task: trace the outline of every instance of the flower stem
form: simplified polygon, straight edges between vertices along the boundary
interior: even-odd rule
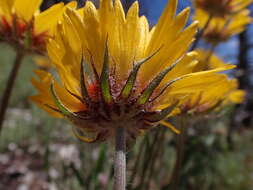
[[[18,74],[19,69],[23,59],[24,55],[22,52],[18,51],[17,52],[14,64],[11,71],[10,75],[9,75],[5,90],[1,100],[0,115],[0,135],[2,130],[6,111],[8,106],[12,91]]]
[[[205,31],[208,27],[213,17],[212,15],[209,15],[209,17],[202,30],[197,34],[196,39],[193,44],[190,50],[191,51],[195,50],[198,45],[199,42],[201,38],[202,38]]]
[[[125,128],[121,127],[118,127],[116,130],[115,145],[115,149],[114,168],[114,190],[125,190],[126,188],[126,139]]]
[[[207,55],[204,61],[205,61],[205,63],[209,63],[211,57],[215,50],[216,46],[216,44],[212,44],[209,50],[208,51]],[[205,65],[207,66],[209,64]],[[206,70],[208,69],[207,67]]]

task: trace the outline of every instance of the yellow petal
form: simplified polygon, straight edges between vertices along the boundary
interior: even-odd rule
[[[155,28],[152,37],[149,48],[148,52],[152,52],[163,44],[163,39],[162,39],[166,34],[168,29],[173,22],[173,19],[176,13],[177,5],[178,1],[176,0],[170,0],[164,11],[159,19],[158,23]]]
[[[213,53],[205,50],[203,49],[197,49],[196,51],[198,56],[197,57],[198,63],[195,67],[193,71],[196,72],[200,71],[209,70],[220,68],[225,68],[230,69],[234,68],[234,65],[233,65],[226,63],[221,59]]]
[[[52,97],[50,90],[50,86],[53,80],[53,78],[51,74],[45,71],[40,70],[36,70],[36,74],[40,79],[40,81],[37,80],[33,78],[31,82],[32,82],[33,86],[35,86],[39,93],[38,95],[32,97],[33,102],[34,101],[44,109],[47,111],[52,112],[56,112],[49,109],[48,110],[48,106],[53,107],[51,108],[57,109],[57,108]],[[85,105],[78,100],[78,99],[74,97],[63,87],[57,82],[56,81],[54,82],[55,86],[56,94],[57,94],[59,98],[63,103],[70,111],[75,112],[82,111],[86,109]]]
[[[15,0],[14,6],[16,14],[22,18],[26,21],[30,21],[33,17],[36,12],[37,11],[38,11],[40,6],[42,2],[42,0]]]
[[[55,28],[58,22],[59,22],[62,20],[63,14],[66,10],[67,8],[71,9],[75,9],[77,7],[77,3],[74,1],[73,1],[65,5],[63,3],[59,3],[55,5],[54,5],[48,9],[37,15],[36,14],[35,21],[35,32],[37,33],[41,33],[46,32],[50,35],[53,35],[55,32]]]
[[[4,16],[8,18],[6,19],[10,19],[10,17],[12,13],[14,2],[16,0],[1,0],[0,3],[0,14],[4,15]]]
[[[66,11],[66,13],[71,21],[71,23],[75,29],[78,34],[80,39],[78,39],[82,41],[82,44],[86,44],[86,42],[84,36],[86,35],[84,29],[82,19],[78,12],[79,11],[74,11],[73,9],[69,9],[69,7]]]
[[[51,68],[53,66],[48,58],[43,56],[34,56],[33,59],[36,65],[42,68],[47,69]]]
[[[181,33],[171,44],[167,44],[163,47],[161,49],[158,53],[158,54],[154,56],[154,58],[149,61],[141,68],[140,77],[141,82],[144,83],[148,81],[148,80],[156,75],[182,57],[187,51],[189,47],[193,40],[193,36],[195,35],[197,28],[197,23],[194,23],[191,25],[182,32]]]
[[[125,20],[123,9],[120,2],[115,4],[115,17],[119,17],[119,19],[114,19],[119,21],[115,23],[115,28],[109,34],[109,45],[111,54],[115,60],[117,72],[119,77],[123,79],[127,77],[128,72],[132,66],[134,59],[138,56],[137,50],[140,44],[141,35],[143,35],[141,29],[139,25],[139,7],[137,1],[130,7]]]
[[[181,133],[178,129],[168,122],[164,121],[160,121],[159,123],[164,126],[170,129],[177,134],[180,134]]]
[[[228,97],[228,100],[232,102],[232,103],[239,104],[243,102],[245,98],[246,94],[247,93],[243,90],[236,90],[232,92],[231,92]]]
[[[38,33],[49,32],[51,35],[53,29],[57,23],[59,19],[63,13],[64,4],[63,3],[59,3],[55,5],[44,11],[40,14],[35,17],[35,32]]]
[[[29,99],[34,102],[37,106],[49,113],[52,117],[61,118],[63,117],[62,114],[59,113],[48,107],[49,106],[50,106],[55,109],[58,109],[55,107],[52,106],[54,105],[47,104],[47,100],[46,102],[41,95],[33,95],[35,96],[30,96]]]
[[[91,53],[93,55],[94,63],[99,73],[101,72],[102,68],[103,59],[104,53],[105,42],[102,37],[100,31],[99,16],[98,11],[97,11],[95,6],[89,1],[87,1],[85,6],[83,10],[83,19],[85,35],[83,38],[85,38],[84,43],[85,41],[84,48],[88,49]],[[86,59],[89,59],[88,53]]]

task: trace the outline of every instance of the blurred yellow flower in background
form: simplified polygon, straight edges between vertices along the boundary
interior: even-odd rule
[[[66,8],[67,7],[76,7],[76,2],[72,2],[65,6],[63,3],[56,4],[45,11],[41,12],[38,10],[43,0],[0,0],[0,18],[1,16],[0,25],[0,41],[6,42],[25,49],[31,51],[41,51],[45,46],[45,41],[49,36],[53,34],[54,28],[59,20],[61,20],[62,15]]]
[[[207,88],[203,91],[198,92],[188,96],[183,102],[180,107],[181,113],[201,114],[205,113],[207,114],[212,111],[219,110],[225,106],[229,105],[230,104],[239,104],[243,102],[244,100],[245,95],[245,91],[241,90],[238,89],[238,83],[236,79],[230,79],[225,75],[221,75],[220,73],[220,81],[216,81],[218,82],[213,84],[209,85],[209,88]]]
[[[40,93],[31,98],[34,102],[53,116],[66,118],[74,124],[74,133],[80,139],[86,142],[94,142],[106,140],[114,135],[117,128],[124,128],[127,132],[127,139],[134,139],[146,130],[156,126],[160,123],[166,126],[166,119],[181,99],[197,90],[204,90],[210,84],[215,83],[221,79],[215,72],[226,70],[233,67],[222,66],[211,70],[193,73],[195,67],[198,63],[194,52],[187,53],[188,49],[192,42],[197,28],[196,22],[185,28],[189,13],[188,7],[176,16],[177,0],[171,0],[165,10],[157,24],[150,30],[147,19],[143,16],[139,17],[139,9],[138,2],[133,3],[126,15],[119,0],[101,0],[99,10],[88,0],[85,7],[77,11],[69,8],[64,15],[62,22],[58,25],[55,38],[48,41],[48,53],[52,63],[56,68],[61,82],[57,82],[50,73],[43,71],[35,71],[40,80],[33,78],[32,83]]]
[[[233,104],[239,104],[243,103],[243,102],[245,99],[246,95],[246,91],[244,90],[238,89],[239,85],[238,86],[238,81],[236,79],[232,79],[234,80],[231,80],[231,90],[229,94],[228,94],[223,102],[223,107],[224,105]]]
[[[42,56],[37,56],[37,55],[33,57],[33,60],[38,67],[43,70],[48,70],[53,67],[52,66],[52,65],[48,57]]]
[[[252,22],[252,18],[250,16],[250,11],[246,9],[243,10],[236,14],[229,17],[223,18],[216,17],[210,18],[210,15],[200,9],[196,9],[195,15],[194,19],[198,21],[199,21],[199,28],[205,31],[203,33],[203,38],[207,41],[211,43],[215,44],[226,41],[232,36],[240,33],[245,30],[246,26]]]
[[[180,109],[181,109],[181,113],[191,113],[195,114],[202,113],[207,113],[221,107],[231,104],[238,104],[243,102],[245,95],[245,91],[238,89],[238,83],[237,79],[230,79],[224,74],[215,74],[221,79],[213,83],[208,86],[205,90],[195,92],[188,96],[182,101]],[[206,70],[210,70],[222,67],[225,68],[231,68],[232,65],[226,63],[213,53],[213,52],[202,49],[197,49],[196,52],[198,53],[197,60],[199,61],[194,70],[196,72]]]
[[[236,66],[234,66],[228,63],[226,63],[211,51],[199,48],[199,49],[194,50],[197,52],[197,57],[195,58],[199,61],[198,62],[194,68],[194,72],[209,70],[220,68],[226,68],[230,69]]]
[[[211,15],[214,17],[223,17],[223,18],[230,15],[235,14],[239,12],[243,9],[250,5],[253,1],[251,0],[193,0],[194,4],[196,9],[201,9],[206,12],[206,13]]]

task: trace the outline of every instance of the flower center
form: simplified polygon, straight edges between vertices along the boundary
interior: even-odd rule
[[[100,76],[98,74],[94,65],[86,62],[82,58],[80,72],[80,85],[81,97],[70,92],[69,93],[80,100],[84,104],[86,109],[78,112],[72,112],[68,110],[57,96],[52,83],[51,88],[51,93],[58,110],[55,110],[61,113],[67,118],[79,129],[96,133],[99,136],[104,138],[113,135],[117,127],[121,127],[125,128],[129,137],[136,138],[143,130],[148,129],[156,125],[160,121],[166,118],[166,117],[175,107],[177,103],[176,102],[162,110],[153,111],[153,105],[156,100],[165,90],[169,86],[181,78],[175,79],[167,84],[164,88],[160,89],[158,87],[160,83],[169,71],[170,71],[175,67],[178,62],[166,68],[160,73],[142,90],[140,94],[136,94],[134,89],[140,87],[136,81],[138,72],[142,64],[143,64],[152,57],[155,53],[149,57],[135,63],[126,81],[123,82],[122,85],[116,85],[115,78],[115,73],[111,72],[109,66],[109,55],[107,45],[105,51],[103,67]],[[93,72],[93,74],[85,75],[87,73],[86,69]]]

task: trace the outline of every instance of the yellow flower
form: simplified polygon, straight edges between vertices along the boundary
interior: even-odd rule
[[[231,92],[228,94],[223,103],[223,105],[234,104],[240,104],[245,100],[246,92],[243,90],[238,89],[238,81],[235,79],[234,78],[231,82]]]
[[[0,3],[0,41],[4,41],[12,44],[20,48],[24,48],[30,51],[39,51],[44,48],[46,39],[53,34],[54,28],[59,20],[61,19],[63,13],[67,7],[76,7],[76,2],[71,2],[66,6],[62,3],[57,4],[51,7],[44,12],[40,12],[39,8],[43,0],[1,0]]]
[[[253,2],[252,0],[193,0],[194,4],[197,9],[201,9],[211,15],[215,17],[224,17],[228,16],[232,14],[238,13],[240,11],[245,8]]]
[[[230,64],[226,63],[217,56],[211,51],[209,51],[202,49],[196,49],[197,54],[197,58],[198,62],[194,68],[194,72],[209,70],[220,68],[224,68],[231,69],[236,67]]]
[[[197,92],[199,93],[194,93],[185,99],[181,105],[181,113],[190,113],[192,114],[207,113],[209,112],[225,106],[229,104],[237,104],[241,103],[244,99],[245,93],[243,90],[238,90],[237,81],[236,79],[228,79],[226,75],[219,74],[220,76],[220,81],[216,81],[218,82],[212,84],[207,88],[203,91]]]
[[[237,104],[242,102],[244,98],[245,92],[241,90],[238,90],[238,84],[236,79],[230,79],[224,74],[214,74],[217,76],[212,76],[220,79],[211,84],[204,90],[200,90],[193,93],[186,97],[182,102],[180,108],[182,113],[205,113],[213,110],[218,107],[222,107],[228,104]],[[228,69],[232,67],[232,65],[226,63],[218,57],[211,52],[201,49],[197,49],[196,52],[198,52],[197,60],[200,62],[195,66],[194,71],[196,72],[206,70],[210,70],[220,68],[228,68]]]
[[[240,33],[244,30],[245,30],[246,26],[252,22],[252,18],[250,16],[250,11],[246,9],[232,16],[224,18],[212,18],[206,28],[206,23],[208,22],[209,16],[207,13],[199,9],[197,9],[195,15],[195,20],[199,21],[199,27],[200,29],[204,29],[203,38],[207,41],[211,43],[216,44],[220,42],[223,42],[227,40],[232,36]]]
[[[135,138],[146,130],[161,123],[166,126],[171,127],[165,120],[174,108],[179,100],[199,89],[205,89],[210,83],[218,81],[221,77],[213,77],[214,73],[228,68],[222,67],[207,71],[192,73],[197,63],[195,52],[186,53],[196,33],[197,26],[196,22],[184,29],[189,13],[189,7],[176,16],[177,0],[171,0],[161,17],[157,25],[150,30],[147,19],[143,16],[139,17],[139,11],[138,2],[133,3],[126,15],[119,0],[102,0],[98,10],[89,0],[83,9],[79,10],[67,9],[62,22],[58,25],[55,40],[49,40],[48,47],[48,53],[53,64],[56,68],[61,82],[57,82],[50,73],[43,71],[36,71],[39,80],[33,78],[32,83],[40,93],[32,98],[34,102],[53,116],[66,118],[74,124],[74,133],[80,139],[86,142],[93,142],[105,140],[114,135],[116,127],[125,127],[128,139]],[[87,134],[93,135],[88,139]]]

